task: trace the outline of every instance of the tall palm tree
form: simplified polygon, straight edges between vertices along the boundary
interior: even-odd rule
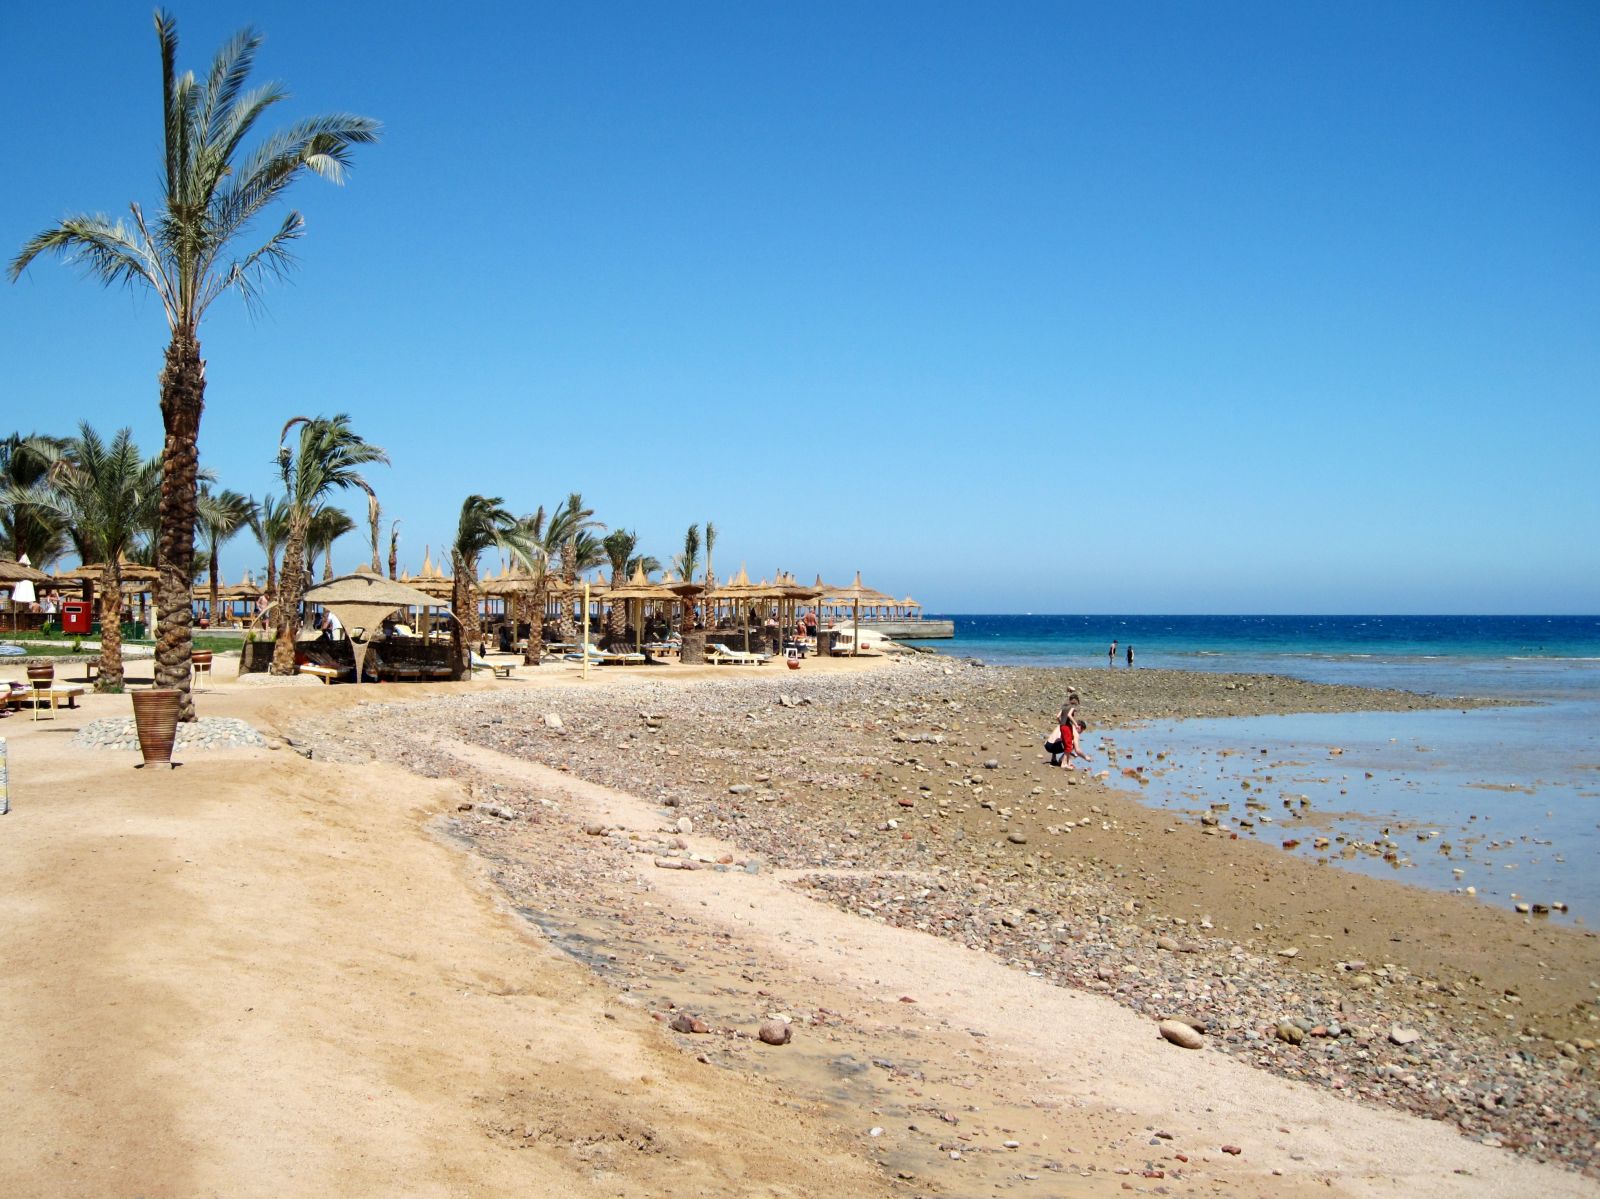
[[[592,537],[584,537],[593,530],[603,530],[606,525],[593,519],[593,510],[585,508],[580,492],[572,492],[564,504],[558,507],[551,518],[549,532],[556,540],[562,582],[568,594],[558,627],[562,641],[573,641],[577,632],[577,599],[575,593],[578,573],[605,560],[595,552],[596,543]]]
[[[391,581],[398,578],[398,527],[401,521],[397,518],[391,525],[389,545],[388,570]]]
[[[356,528],[356,523],[345,511],[323,504],[315,510],[307,527],[305,547],[305,577],[309,580],[315,577],[316,560],[320,555],[324,561],[322,581],[326,582],[333,577],[332,550],[334,544],[338,539]]]
[[[160,495],[160,462],[142,457],[128,427],[118,431],[108,443],[85,421],[76,437],[54,446],[39,442],[34,447],[49,463],[46,475],[31,491],[35,501],[58,512],[71,530],[85,563],[103,563],[99,594],[101,631],[100,673],[95,685],[98,691],[121,691],[124,684],[121,635],[122,593],[121,562],[150,520]]]
[[[283,197],[294,181],[308,171],[339,184],[350,166],[353,147],[376,142],[380,125],[369,118],[344,114],[308,118],[264,137],[247,155],[242,146],[264,114],[289,94],[276,83],[244,90],[262,38],[246,28],[219,50],[204,80],[177,70],[178,35],[173,17],[157,9],[155,27],[160,48],[164,147],[161,200],[151,223],[137,202],[130,205],[132,225],[89,213],[71,217],[29,239],[8,267],[13,282],[40,254],[51,253],[77,261],[100,283],[149,286],[161,303],[170,334],[159,384],[164,435],[159,554],[157,684],[181,690],[181,719],[193,719],[190,677],[192,618],[190,589],[197,501],[197,444],[206,383],[199,337],[201,319],[218,298],[232,289],[252,308],[259,303],[261,286],[291,269],[290,244],[303,234],[304,219],[292,209],[263,244],[240,254],[241,244],[258,216]]]
[[[692,582],[694,573],[698,566],[698,557],[701,543],[699,524],[691,524],[686,531],[683,552],[675,561],[684,582]],[[686,598],[682,605],[680,620],[680,636],[687,645],[694,630],[694,605]]]
[[[266,557],[264,588],[268,600],[275,600],[277,596],[277,562],[288,533],[288,505],[269,493],[257,506],[257,512],[250,522],[251,531]]]
[[[620,587],[626,585],[628,578],[628,566],[638,543],[637,533],[619,528],[608,534],[601,543],[612,569],[611,580],[612,587]],[[627,614],[626,601],[618,600],[611,603],[607,631],[607,642],[623,642],[626,638]]]
[[[452,609],[457,619],[451,627],[456,660],[467,670],[467,652],[482,638],[475,588],[481,554],[496,547],[509,551],[526,566],[535,555],[528,518],[518,519],[505,507],[502,497],[489,497],[473,494],[464,499],[459,515],[457,531],[450,549],[453,573]]]
[[[547,605],[551,563],[554,557],[555,542],[543,505],[535,513],[521,519],[519,533],[526,550],[519,558],[519,564],[532,580],[532,589],[519,598],[517,615],[519,622],[524,619],[528,622],[530,631],[525,645],[524,665],[537,665],[542,660],[544,615]]]
[[[19,498],[16,502],[0,502],[0,553],[15,560],[26,555],[35,567],[45,569],[66,551],[68,541],[65,524],[59,512]],[[21,496],[43,481],[49,467],[49,459],[38,447],[63,448],[63,439],[37,434],[23,435],[14,432],[0,441],[0,490]]]
[[[294,645],[300,626],[299,607],[305,588],[306,574],[302,566],[312,519],[329,493],[354,487],[368,489],[357,468],[370,462],[388,463],[385,451],[365,441],[350,428],[348,415],[340,413],[331,418],[296,417],[287,422],[281,434],[278,459],[288,513],[282,576],[279,582],[279,625],[271,672],[282,676],[295,672]],[[284,443],[291,430],[299,427],[296,447]]]
[[[715,587],[715,577],[713,569],[713,553],[717,535],[717,529],[712,522],[706,521],[704,531],[705,553],[706,557],[705,578],[705,586],[709,590]]]
[[[245,528],[253,526],[257,518],[256,504],[249,496],[227,489],[215,493],[203,486],[197,496],[197,521],[207,550],[209,585],[209,612],[214,625],[219,601],[219,555],[222,546]]]

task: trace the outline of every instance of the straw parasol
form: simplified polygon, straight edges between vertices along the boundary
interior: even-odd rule
[[[35,584],[48,581],[49,576],[31,566],[26,560],[27,554],[20,560],[0,559],[0,585],[10,589],[13,612],[13,629],[16,630],[17,622],[16,608],[18,604],[31,603],[36,599]]]
[[[321,584],[306,591],[302,598],[307,602],[318,603],[335,614],[351,639],[356,669],[356,682],[360,684],[365,652],[370,640],[369,631],[380,626],[383,619],[402,608],[435,606],[434,598],[422,590],[388,579],[369,569],[363,569]]]
[[[102,581],[106,571],[106,565],[102,563],[81,565],[73,570],[59,573],[53,576],[52,582],[68,582],[95,585]],[[159,568],[131,562],[124,558],[119,561],[119,574],[123,583],[138,582],[152,583],[160,580]]]
[[[861,605],[865,603],[869,605],[895,602],[893,597],[864,585],[859,569],[852,584],[848,587],[832,590],[821,599],[826,603],[837,605],[851,604],[853,608],[853,630],[851,655],[855,656],[859,648],[859,614]]]
[[[35,584],[49,581],[49,576],[23,561],[0,558],[0,586],[11,586],[26,582]]]

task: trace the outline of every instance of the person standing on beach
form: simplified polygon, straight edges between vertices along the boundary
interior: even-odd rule
[[[1126,664],[1128,669],[1132,669],[1134,665],[1134,648],[1131,644],[1126,647]]]
[[[1108,652],[1108,668],[1114,668],[1118,646],[1118,642],[1114,639],[1111,643]]]

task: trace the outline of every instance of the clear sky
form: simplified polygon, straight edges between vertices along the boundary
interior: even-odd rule
[[[343,189],[310,177],[290,197],[309,222],[298,271],[255,320],[231,297],[216,304],[201,331],[209,378],[201,454],[227,487],[263,495],[286,417],[343,411],[394,460],[371,474],[412,568],[448,538],[467,492],[499,495],[521,512],[580,488],[599,516],[666,560],[692,520],[719,525],[718,569],[852,576],[951,612],[1596,612],[1600,598],[1600,5],[1581,3],[715,4],[208,3],[177,6],[183,64],[200,72],[229,32],[252,23],[268,36],[256,73],[294,92],[274,123],[329,110],[359,111],[386,123]],[[155,206],[160,148],[158,54],[147,3],[1,4],[0,251],[69,213]],[[166,327],[151,298],[102,290],[51,259],[0,291],[0,427],[57,432],[130,424],[149,451],[160,445],[157,385]],[[229,577],[262,559],[246,534],[223,556]],[[362,537],[341,541],[336,567],[364,561]]]

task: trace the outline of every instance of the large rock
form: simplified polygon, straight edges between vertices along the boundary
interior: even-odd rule
[[[1177,1020],[1163,1020],[1158,1026],[1159,1034],[1170,1042],[1183,1048],[1197,1050],[1203,1048],[1204,1040],[1201,1034],[1187,1024]]]
[[[762,1042],[770,1045],[779,1046],[789,1043],[792,1037],[792,1030],[789,1024],[780,1020],[770,1020],[763,1023],[758,1030],[758,1037]]]

